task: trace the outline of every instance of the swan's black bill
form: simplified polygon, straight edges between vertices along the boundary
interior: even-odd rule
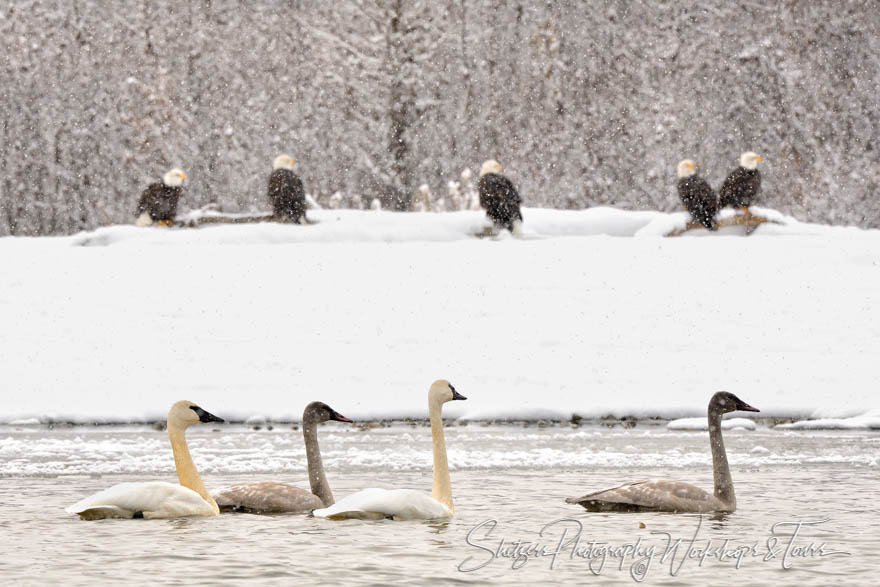
[[[760,412],[760,410],[740,400],[738,398],[735,407],[737,411]]]
[[[191,408],[198,416],[201,423],[205,423],[214,422],[223,423],[224,420],[208,412],[197,406],[191,406]]]
[[[467,398],[456,391],[455,388],[450,385],[450,389],[452,390],[452,400],[466,400]]]
[[[332,411],[330,418],[330,419],[335,421],[352,423],[353,421],[350,419],[338,413],[339,412]]]

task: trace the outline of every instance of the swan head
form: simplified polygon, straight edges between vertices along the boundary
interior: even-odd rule
[[[685,178],[694,175],[696,171],[695,163],[691,159],[686,159],[679,162],[677,168],[677,175],[679,179]]]
[[[447,380],[436,380],[431,386],[429,390],[429,402],[433,403],[435,402],[440,404],[455,400],[466,400],[467,398],[459,393],[457,391]]]
[[[322,402],[316,401],[308,404],[304,410],[303,417],[303,422],[310,421],[319,423],[328,421],[351,422],[353,421],[340,414],[334,410],[328,405]]]
[[[293,158],[285,154],[283,154],[276,157],[273,162],[273,170],[284,169],[293,170],[294,162]]]
[[[173,404],[168,414],[168,427],[186,428],[197,423],[220,422],[224,422],[224,420],[204,410],[193,402],[183,400]]]
[[[184,171],[178,168],[173,168],[167,172],[163,177],[163,182],[166,186],[173,187],[178,187],[182,185],[187,176]]]
[[[744,411],[757,412],[761,411],[746,403],[732,393],[724,391],[719,391],[712,396],[709,405],[709,413],[715,411],[722,414],[737,411]]]
[[[479,172],[480,177],[490,173],[500,174],[502,170],[502,167],[499,162],[493,159],[491,159],[484,162],[481,167],[480,174]]]
[[[756,169],[758,163],[762,161],[762,156],[756,153],[752,152],[746,152],[741,154],[740,161],[740,166],[746,169],[752,170]]]

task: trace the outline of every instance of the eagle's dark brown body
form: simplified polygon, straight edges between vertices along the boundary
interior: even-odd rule
[[[761,177],[760,172],[756,169],[747,169],[740,166],[729,174],[722,185],[720,192],[720,198],[721,206],[742,207],[749,207],[754,201],[761,187]]]
[[[268,184],[268,196],[272,206],[274,216],[280,219],[301,223],[305,222],[306,199],[303,184],[299,177],[292,170],[280,168],[275,170],[270,174]]]
[[[495,225],[513,231],[513,224],[515,220],[523,221],[520,209],[521,198],[518,192],[510,180],[498,173],[487,173],[479,179],[478,186],[480,206],[485,209],[488,216]]]
[[[695,221],[699,222],[709,230],[715,230],[716,226],[715,217],[720,207],[718,199],[711,187],[704,179],[696,175],[692,175],[678,179],[678,191],[680,199]]]
[[[182,187],[168,186],[161,182],[157,182],[149,185],[142,194],[137,207],[136,216],[139,216],[145,212],[148,213],[153,222],[173,222],[177,213],[178,202],[182,194]]]

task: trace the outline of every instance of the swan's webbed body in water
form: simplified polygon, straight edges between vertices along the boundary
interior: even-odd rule
[[[576,498],[567,498],[566,503],[579,504],[589,511],[614,512],[659,511],[686,513],[703,513],[717,511],[736,511],[736,499],[721,431],[721,416],[725,413],[736,411],[760,411],[728,392],[717,392],[710,400],[708,410],[708,423],[714,475],[714,493],[709,493],[689,483],[678,481],[650,480],[634,482],[592,493]]]
[[[315,517],[335,519],[379,519],[388,518],[400,520],[447,518],[453,515],[454,511],[442,419],[442,405],[449,401],[466,399],[447,381],[439,380],[434,382],[429,390],[428,399],[433,446],[433,479],[431,497],[420,491],[408,489],[395,489],[369,488],[347,496],[332,506],[314,511]]]
[[[317,437],[317,424],[328,421],[352,422],[322,402],[312,402],[306,406],[303,415],[303,433],[307,457],[310,492],[289,484],[274,482],[258,482],[234,485],[220,490],[213,496],[222,511],[242,511],[260,513],[308,513],[315,509],[327,507],[334,504],[334,498],[325,474]]]
[[[194,424],[224,421],[191,402],[179,401],[172,406],[168,414],[167,427],[180,485],[166,482],[120,483],[86,498],[65,509],[69,513],[77,513],[82,519],[91,520],[109,518],[165,518],[187,516],[213,516],[219,513],[218,507],[207,491],[190,456],[185,437],[185,429]]]

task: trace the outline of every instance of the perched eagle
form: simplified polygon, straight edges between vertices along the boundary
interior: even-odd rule
[[[173,224],[177,211],[178,203],[182,193],[182,183],[186,179],[186,175],[181,169],[175,168],[168,171],[164,176],[162,182],[157,182],[149,185],[142,194],[136,210],[137,219],[136,226],[149,226],[155,222],[163,226],[169,226]]]
[[[520,209],[521,198],[518,192],[510,180],[500,174],[502,167],[496,160],[487,160],[482,165],[478,185],[479,203],[495,226],[508,229],[515,236],[521,236],[522,215]]]
[[[723,183],[720,192],[720,202],[722,207],[726,206],[737,207],[748,213],[748,208],[753,202],[761,186],[761,175],[757,168],[757,164],[762,161],[762,157],[754,152],[746,152],[741,155],[739,167],[730,173]]]
[[[686,159],[680,162],[677,167],[678,183],[678,191],[680,199],[695,221],[699,222],[709,230],[713,230],[717,228],[715,216],[720,207],[718,198],[706,180],[696,175],[694,162]]]
[[[288,155],[279,155],[273,161],[273,172],[269,175],[268,188],[268,197],[272,205],[274,216],[279,219],[303,224],[307,221],[305,213],[306,207],[306,199],[303,184],[299,177],[292,170],[295,161]]]

